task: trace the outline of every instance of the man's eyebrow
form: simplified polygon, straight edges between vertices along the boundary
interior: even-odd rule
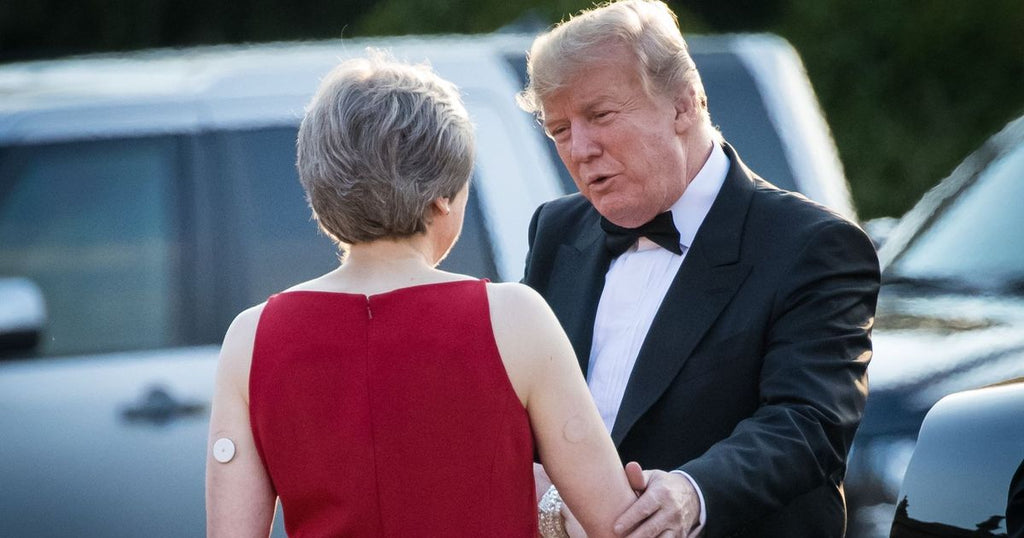
[[[613,101],[610,97],[601,95],[600,94],[590,98],[581,108],[585,112],[589,112],[596,108],[606,105],[609,101]]]
[[[549,127],[562,121],[564,121],[564,118],[545,118],[540,121],[541,128],[542,127],[545,129],[549,129]]]
[[[586,100],[580,108],[580,111],[585,114],[593,113],[597,109],[611,105],[616,106],[622,106],[629,100],[606,94],[598,94]],[[551,125],[559,123],[567,119],[563,116],[559,116],[554,118],[544,117],[539,120],[541,126],[546,128]]]
[[[585,113],[591,113],[598,109],[612,107],[621,108],[632,100],[628,97],[603,94],[598,94],[587,101],[580,109]]]

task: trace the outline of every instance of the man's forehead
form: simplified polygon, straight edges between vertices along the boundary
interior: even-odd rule
[[[563,117],[571,113],[585,113],[604,106],[613,105],[621,105],[633,101],[646,94],[644,87],[640,84],[611,84],[607,85],[583,84],[567,84],[542,99],[541,104],[539,118],[542,123],[547,123]]]

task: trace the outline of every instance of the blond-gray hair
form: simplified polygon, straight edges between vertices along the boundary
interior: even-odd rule
[[[472,172],[475,146],[473,128],[455,85],[437,76],[427,65],[411,65],[394,60],[381,51],[369,50],[368,57],[343,61],[324,78],[308,107],[299,129],[297,143],[297,169],[307,200],[321,229],[341,245],[370,242],[382,238],[405,237],[424,232],[429,219],[428,207],[437,197],[454,197],[465,186]]]
[[[538,37],[534,42],[528,55],[529,84],[516,97],[521,108],[542,118],[544,100],[567,84],[579,70],[600,62],[608,47],[615,44],[625,44],[635,55],[640,68],[639,73],[643,86],[648,93],[674,97],[680,89],[689,85],[695,90],[704,123],[710,126],[704,89],[679,27],[677,17],[665,3],[655,0],[623,0],[604,4],[589,10],[583,11]]]

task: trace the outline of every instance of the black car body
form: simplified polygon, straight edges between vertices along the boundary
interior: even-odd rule
[[[885,537],[898,500],[898,492],[926,412],[943,396],[1024,376],[1024,233],[1024,117],[1012,122],[969,157],[901,219],[880,251],[883,278],[873,342],[876,351],[869,369],[870,394],[862,423],[855,439],[848,472],[847,490],[852,516],[851,537]]]

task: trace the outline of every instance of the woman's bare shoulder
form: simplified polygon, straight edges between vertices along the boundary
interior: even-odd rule
[[[227,331],[225,337],[225,344],[231,339],[251,340],[254,336],[262,313],[266,304],[265,302],[249,308],[241,312],[234,318]]]
[[[543,298],[534,290],[528,286],[519,283],[509,282],[507,283],[487,283],[488,299],[493,309],[500,309],[505,313],[512,314],[545,311],[550,310]]]
[[[238,314],[232,322],[226,332],[221,349],[220,358],[220,367],[227,372],[234,378],[247,379],[252,357],[252,352],[259,320],[266,303],[262,303],[245,310]]]
[[[493,328],[500,347],[504,344],[506,348],[521,351],[535,351],[549,349],[554,345],[558,345],[566,338],[556,317],[544,299],[533,289],[525,285],[517,283],[505,283],[495,284],[489,283],[487,287]]]

